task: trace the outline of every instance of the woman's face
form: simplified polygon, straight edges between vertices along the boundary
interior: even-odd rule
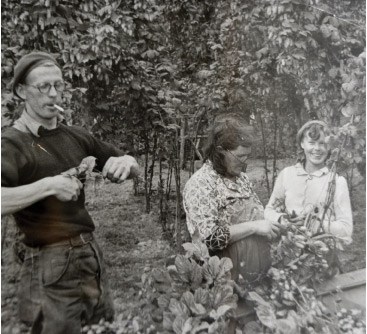
[[[302,141],[301,146],[304,151],[306,158],[306,167],[309,167],[314,170],[320,169],[324,167],[328,154],[328,146],[325,140],[325,134],[322,132],[320,132],[320,136],[317,140],[309,137],[306,132]]]
[[[227,176],[233,177],[241,175],[239,174],[244,171],[244,167],[246,166],[246,161],[251,152],[251,148],[249,147],[238,146],[236,149],[232,150],[225,150],[225,164],[227,172]]]

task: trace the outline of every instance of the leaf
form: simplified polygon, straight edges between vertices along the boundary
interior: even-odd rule
[[[92,172],[96,164],[96,158],[92,156],[87,156],[89,157],[84,158],[81,162],[79,166],[82,170],[86,168],[85,172]]]
[[[306,26],[305,24],[305,29],[311,31],[317,31],[317,27],[315,25],[311,24],[307,24]]]
[[[190,281],[192,290],[193,289],[197,289],[200,285],[202,282],[203,278],[202,269],[196,262],[192,262],[191,265]]]
[[[345,92],[349,93],[353,91],[358,84],[356,80],[351,80],[350,82],[344,83],[342,84],[342,88]]]
[[[280,274],[280,270],[274,267],[271,267],[268,272],[269,276],[271,276],[275,281],[279,280],[281,275]],[[256,296],[255,297],[256,299]]]
[[[167,270],[172,280],[177,281],[181,281],[181,278],[177,270],[177,267],[175,265],[171,265],[167,267]]]
[[[298,325],[300,322],[299,316],[297,315],[295,311],[292,310],[288,312],[288,315],[286,319],[282,319],[276,320],[276,334],[296,334],[300,333],[300,329]]]
[[[259,323],[255,321],[251,321],[247,323],[246,324],[244,329],[244,333],[249,334],[258,334],[263,332],[263,329]]]
[[[257,315],[262,324],[272,329],[275,327],[276,319],[276,317],[273,309],[271,305],[263,299],[260,295],[253,291],[249,292],[249,299],[255,302],[258,305],[255,307],[256,313]]]
[[[223,333],[225,332],[221,331],[220,332],[219,323],[215,321],[216,322],[211,323],[209,327],[208,334],[214,334]]]
[[[343,116],[347,117],[351,117],[352,115],[356,114],[355,106],[354,106],[350,104],[345,105],[347,106],[342,107],[341,112],[343,115]]]
[[[141,90],[141,86],[140,85],[137,81],[133,81],[131,84],[132,89],[137,90]]]
[[[250,291],[249,294],[249,299],[255,302],[259,305],[270,306],[270,304],[263,299],[259,294],[253,291]]]
[[[86,173],[91,173],[93,170],[95,166],[96,162],[96,158],[92,156],[87,156],[89,157],[84,158],[79,165],[79,166],[71,168],[70,169],[66,171],[61,173],[61,175],[69,176],[72,177],[81,177],[86,175]]]
[[[197,249],[196,245],[195,245],[191,243],[184,243],[182,246],[185,250],[188,256],[191,257]]]
[[[192,333],[193,327],[193,323],[192,325],[193,319],[194,318],[188,318],[185,322],[182,328],[182,332],[180,333],[184,334],[188,334]]]
[[[184,292],[181,298],[181,301],[185,303],[186,305],[194,315],[202,315],[206,313],[206,310],[203,305],[196,303],[193,295],[190,291],[185,291],[187,292]]]
[[[163,269],[154,268],[151,273],[152,277],[154,278],[156,282],[161,283],[171,283],[171,278],[167,271]]]
[[[200,233],[197,227],[196,226],[193,234],[192,237],[192,243],[196,244],[196,245],[204,243],[203,242],[201,238]]]
[[[173,331],[177,334],[182,334],[183,331],[182,331],[187,318],[185,318],[182,316],[177,316],[173,322],[172,327]]]
[[[334,79],[338,74],[339,71],[340,70],[334,67],[332,68],[328,71],[328,75],[332,78]]]
[[[188,332],[188,334],[205,333],[207,333],[210,326],[209,323],[205,322],[201,322],[198,326],[195,326],[192,330],[192,332]]]
[[[320,29],[324,37],[327,38],[331,36],[331,31],[329,27],[329,25],[328,25],[322,24],[324,25],[321,25]]]
[[[157,301],[158,303],[158,305],[161,309],[165,309],[169,307],[170,301],[169,295],[165,294],[163,294],[159,296]]]
[[[197,288],[194,293],[194,297],[195,303],[199,303],[205,306],[206,304],[207,306],[210,296],[209,291],[205,289],[201,288]]]
[[[174,315],[173,315],[169,312],[164,311],[163,314],[163,327],[168,330],[172,331],[173,323],[175,319]]]
[[[306,59],[304,54],[302,53],[297,53],[292,55],[295,59],[300,60],[300,59],[304,60]]]
[[[230,305],[222,305],[218,308],[217,312],[217,316],[220,317],[224,316],[227,312],[233,309],[234,308]]]
[[[186,255],[200,261],[203,261],[209,258],[210,257],[209,254],[208,250],[206,246],[203,242],[200,241],[200,243],[187,243],[183,244],[183,248],[185,249],[187,253]]]
[[[206,70],[202,70],[197,73],[197,77],[200,79],[205,79],[213,75],[214,72],[212,71]]]
[[[213,288],[211,293],[212,295],[212,306],[215,310],[216,309],[223,305],[229,305],[233,307],[236,307],[237,303],[237,296],[233,293],[233,289],[232,286],[227,285],[223,286],[222,285],[218,285]]]
[[[177,255],[176,259],[175,260],[175,265],[180,278],[182,281],[188,283],[190,279],[191,269],[192,268],[190,260],[185,257],[182,255]]]
[[[228,273],[233,267],[233,264],[231,259],[226,257],[223,257],[220,261],[220,267],[223,269],[224,273]]]
[[[181,105],[182,104],[182,100],[181,100],[177,98],[172,98],[171,101],[173,105],[173,106],[177,107]]]
[[[155,58],[159,56],[159,52],[155,50],[149,50],[147,51],[143,53],[142,52],[142,57],[145,58],[151,59]]]
[[[171,298],[169,303],[169,307],[170,312],[176,316],[185,315],[188,317],[189,315],[189,311],[187,307],[184,303],[173,298]]]
[[[215,279],[216,279],[219,273],[220,269],[220,261],[218,257],[216,256],[212,256],[214,257],[210,257],[208,263],[205,264],[203,268],[203,273],[204,277],[210,285]]]
[[[269,51],[268,47],[265,47],[255,52],[257,58],[260,59],[261,57],[266,55]]]
[[[274,311],[269,304],[266,306],[261,304],[256,307],[255,306],[257,316],[262,324],[272,329],[274,329],[276,325],[276,317]]]

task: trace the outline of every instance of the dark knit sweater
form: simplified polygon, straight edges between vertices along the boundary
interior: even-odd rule
[[[14,128],[9,128],[2,132],[2,158],[1,162],[3,187],[13,187],[30,184],[43,178],[57,175],[71,168],[79,165],[82,159],[88,156],[93,156],[97,158],[97,169],[101,170],[110,156],[122,156],[122,153],[111,145],[96,139],[81,127],[60,125],[56,129],[50,130],[41,129],[39,133],[40,137],[36,137],[29,133],[22,132]],[[14,214],[18,226],[25,236],[24,243],[30,246],[39,246],[59,241],[86,232],[94,231],[94,224],[85,207],[85,195],[83,189],[78,200],[65,202],[59,200],[54,196],[50,196]]]

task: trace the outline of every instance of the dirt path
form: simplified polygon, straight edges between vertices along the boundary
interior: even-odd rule
[[[92,191],[88,192],[88,209],[96,224],[96,235],[103,250],[108,269],[108,274],[111,288],[115,302],[116,312],[128,315],[130,310],[137,305],[141,282],[141,277],[144,271],[148,271],[153,267],[164,266],[166,259],[174,253],[167,241],[162,239],[162,232],[157,220],[158,214],[155,210],[148,214],[144,213],[144,197],[133,196],[131,180],[121,185],[110,184],[102,186],[95,196]]]

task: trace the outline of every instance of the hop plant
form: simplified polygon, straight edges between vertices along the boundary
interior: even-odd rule
[[[313,210],[306,216],[298,218],[294,212],[290,213],[286,211],[284,203],[280,200],[276,200],[274,204],[278,212],[283,213],[279,238],[272,244],[272,266],[268,272],[268,284],[253,291],[248,292],[248,298],[256,303],[255,309],[260,322],[274,332],[281,332],[285,325],[298,333],[301,327],[303,333],[307,334],[327,331],[332,332],[338,331],[344,333],[362,333],[365,328],[364,322],[360,320],[362,316],[356,310],[340,311],[337,315],[339,328],[334,327],[336,322],[332,320],[334,316],[317,296],[317,292],[314,287],[318,283],[323,281],[335,273],[332,262],[328,260],[336,250],[336,241],[334,236],[323,232],[313,233],[309,228],[319,223],[318,210]]]
[[[86,334],[121,334],[125,332],[123,332],[118,330],[116,323],[106,321],[103,319],[101,319],[98,324],[85,325],[82,329],[81,333]]]
[[[338,322],[338,327],[341,333],[355,334],[359,334],[366,333],[366,325],[364,321],[362,319],[362,312],[359,310],[354,309],[348,310],[347,311],[344,307],[336,314]]]

